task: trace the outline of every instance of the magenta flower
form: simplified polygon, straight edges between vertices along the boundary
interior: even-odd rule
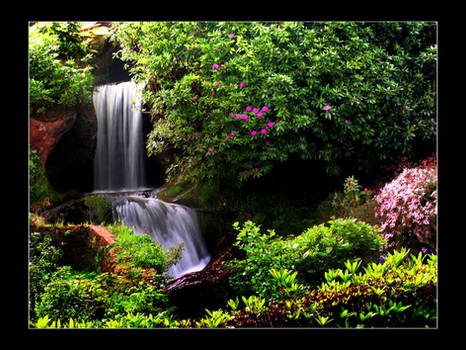
[[[268,108],[269,107],[266,106],[262,107],[262,111],[265,112],[269,111],[268,110]]]
[[[212,69],[218,69],[219,67],[219,65],[217,64],[213,64],[212,67]]]
[[[409,108],[408,105],[405,105],[405,109],[408,109]]]
[[[240,85],[241,88],[245,86],[244,82],[241,82]]]
[[[211,152],[215,151],[214,150],[214,147],[212,147],[207,149]]]
[[[241,114],[237,114],[236,117],[238,119],[240,119],[242,117]]]
[[[236,86],[234,84],[230,84],[231,88],[232,87]]]
[[[214,49],[217,51],[219,51],[219,48]]]
[[[233,131],[232,130],[231,135],[235,135],[236,133],[236,131]]]
[[[260,170],[257,168],[254,169],[256,173],[257,172]]]
[[[265,129],[261,129],[261,133],[264,134],[268,133],[267,132],[267,130]]]
[[[246,109],[246,111],[251,111],[252,107],[251,109],[251,106],[247,106]]]
[[[228,135],[227,134],[226,139],[229,139],[230,137],[230,135]]]
[[[265,141],[265,144],[268,145],[271,143],[269,141]]]
[[[247,114],[243,114],[241,118],[244,120],[247,120],[248,119],[248,115]]]
[[[347,120],[345,120],[346,125],[349,121]]]
[[[259,112],[258,108],[253,108],[253,113],[257,114]]]
[[[258,112],[257,115],[258,117],[262,117],[263,116],[262,112]]]
[[[273,127],[274,125],[274,123],[273,122],[269,122],[268,124],[267,122],[268,127]]]
[[[234,36],[233,32],[232,34],[231,32],[228,36],[230,37],[228,38],[233,38]]]
[[[254,136],[258,133],[254,130],[252,132],[251,130],[251,135]]]
[[[221,64],[220,69],[224,69],[224,65],[222,65]]]
[[[323,107],[323,110],[327,111],[331,109],[332,107],[328,105],[327,105]]]
[[[234,117],[234,114],[232,113],[230,113],[230,117]]]
[[[217,82],[216,81],[215,86],[216,86],[220,87],[221,85],[221,83]]]
[[[207,133],[206,138],[210,138],[210,135],[208,134]]]
[[[198,136],[198,133],[196,132],[193,133],[194,136]]]

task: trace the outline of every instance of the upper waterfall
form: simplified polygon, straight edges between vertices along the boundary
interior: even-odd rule
[[[132,82],[123,82],[123,83],[98,86],[94,88],[93,101],[97,118],[97,142],[94,163],[94,191],[116,191],[141,189],[147,186],[146,182],[144,158],[144,144],[142,128],[142,115],[140,111],[141,106],[140,87]]]

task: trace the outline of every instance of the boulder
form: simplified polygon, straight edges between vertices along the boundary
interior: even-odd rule
[[[61,108],[55,108],[42,113],[39,117],[30,117],[30,148],[37,150],[42,165],[44,166],[47,159],[53,149],[63,136],[67,132],[71,129],[75,122],[77,114],[75,110],[69,110]]]
[[[235,293],[231,288],[228,281],[229,271],[222,263],[239,257],[240,253],[239,249],[229,244],[216,254],[209,263],[203,270],[186,274],[170,281],[168,283],[164,289],[164,291],[168,296],[170,304],[177,307],[176,311],[182,317],[198,317],[203,315],[206,309],[214,310],[225,306],[227,300],[234,297]]]

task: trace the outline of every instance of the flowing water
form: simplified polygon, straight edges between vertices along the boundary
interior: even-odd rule
[[[131,82],[112,84],[95,87],[93,99],[97,117],[97,142],[94,169],[94,193],[102,195],[112,200],[114,210],[125,224],[133,228],[135,234],[142,234],[146,232],[165,249],[176,248],[183,242],[182,259],[174,266],[170,267],[168,273],[174,277],[187,273],[200,270],[206,266],[210,258],[200,231],[197,214],[194,209],[177,204],[164,202],[156,198],[156,191],[150,191],[148,196],[146,181],[144,161],[144,145],[142,127],[142,115],[139,111],[141,103],[137,85]]]

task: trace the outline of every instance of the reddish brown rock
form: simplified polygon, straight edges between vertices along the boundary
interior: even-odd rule
[[[69,131],[74,124],[77,114],[75,110],[69,110],[57,109],[48,111],[42,114],[38,118],[30,117],[30,148],[37,150],[42,164],[44,166],[47,159],[54,147],[59,141],[65,133]]]

